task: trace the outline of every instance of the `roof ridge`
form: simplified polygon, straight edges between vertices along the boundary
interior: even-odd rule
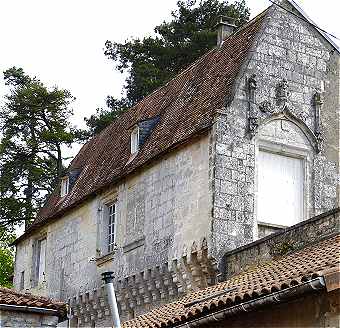
[[[96,135],[89,140],[89,142],[99,135],[110,126],[113,124],[129,111],[133,111],[138,105],[169,85],[170,83],[179,78],[184,74],[200,63],[203,59],[211,53],[222,49],[217,46],[215,46],[209,50],[187,66],[181,70],[174,76],[168,81],[151,92],[141,99],[135,104],[124,111],[112,122],[106,127]],[[265,14],[272,5],[263,11],[253,18],[238,28],[231,34],[224,39],[223,43],[233,36],[238,34],[246,28],[252,24]]]
[[[159,156],[182,145],[201,133],[211,126],[215,110],[224,106],[226,97],[230,97],[243,63],[247,60],[248,54],[262,26],[264,12],[256,17],[229,37],[222,47],[222,49],[215,47],[200,57],[185,69],[180,72],[165,84],[144,98],[134,106],[128,109],[106,128],[83,145],[69,166],[69,170],[76,168],[83,168],[77,180],[66,197],[61,199],[56,188],[51,194],[35,220],[27,231],[13,243],[16,244],[50,219],[60,217],[63,213],[80,204],[83,200],[127,175]],[[130,132],[127,128],[143,118],[150,118],[159,114],[161,118],[136,157],[127,167],[121,164],[127,162],[130,156]]]

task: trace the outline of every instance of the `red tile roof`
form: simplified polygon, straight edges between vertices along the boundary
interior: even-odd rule
[[[36,296],[28,293],[20,293],[12,289],[5,288],[0,286],[0,305],[12,305],[30,307],[49,309],[57,311],[58,316],[63,317],[65,316],[67,311],[66,304],[64,303],[40,296]]]
[[[78,204],[102,188],[116,182],[120,179],[163,153],[172,149],[205,130],[211,126],[215,112],[223,107],[232,100],[235,80],[245,60],[265,17],[266,11],[225,40],[221,48],[214,48],[165,85],[146,97],[132,108],[125,112],[107,128],[84,145],[72,162],[69,170],[81,169],[81,173],[69,194],[61,199],[57,188],[25,235],[51,218],[57,217],[70,208]],[[143,120],[149,119],[159,115],[160,120],[135,158],[129,162],[130,154],[130,139],[131,127]]]
[[[162,306],[123,324],[123,328],[136,327],[166,327],[189,321],[198,318],[204,314],[210,313],[275,292],[285,289],[291,286],[297,286],[334,269],[340,271],[340,234],[339,234],[293,253],[258,265],[232,277],[226,281],[196,292],[190,294],[175,302]],[[230,289],[232,290],[219,296],[211,297],[218,293]],[[197,303],[190,306],[193,301]],[[198,300],[206,298],[206,300],[200,301]]]

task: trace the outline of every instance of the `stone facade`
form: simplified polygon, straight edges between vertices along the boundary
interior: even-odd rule
[[[37,313],[33,313],[14,311],[10,311],[0,310],[0,327],[3,328],[12,327],[29,328],[33,327],[48,328],[57,327],[58,321],[58,317],[56,316],[39,314]]]
[[[306,163],[304,219],[339,206],[339,129],[339,90],[339,61],[339,57],[332,46],[312,27],[298,18],[274,6],[270,8],[261,32],[237,81],[234,100],[219,112],[213,132],[210,156],[210,174],[213,193],[214,206],[212,234],[213,254],[218,259],[227,251],[251,242],[271,229],[257,226],[256,196],[257,190],[257,157],[259,149],[264,147],[283,154],[293,151],[305,158]],[[293,7],[287,5],[290,11],[294,11]]]
[[[188,291],[196,290],[215,283],[218,275],[217,264],[222,270],[224,254],[278,229],[274,227],[259,226],[257,216],[257,169],[259,149],[266,148],[285,154],[292,151],[304,158],[306,171],[305,181],[304,219],[339,206],[339,55],[323,37],[305,22],[274,6],[268,12],[262,28],[235,83],[233,101],[227,99],[225,108],[219,109],[210,131],[160,158],[66,213],[60,218],[49,223],[17,245],[14,284],[20,289],[21,272],[24,272],[24,289],[70,302],[73,314],[72,325],[89,326],[93,323],[100,326],[110,325],[110,310],[100,277],[101,272],[109,270],[115,271],[117,296],[123,320],[149,310],[153,307],[176,299]],[[34,287],[32,265],[34,242],[43,237],[47,240],[45,281]],[[107,225],[105,207],[113,201],[117,203],[116,248],[114,252],[107,253],[104,230]]]
[[[208,257],[207,244],[211,222],[211,206],[208,183],[208,137],[205,135],[147,167],[122,183],[114,186],[66,215],[62,218],[46,226],[30,238],[28,238],[17,247],[14,283],[18,289],[20,285],[20,272],[25,272],[24,287],[32,292],[71,302],[79,324],[88,325],[93,321],[110,322],[109,307],[100,277],[102,271],[115,270],[117,292],[123,319],[147,311],[153,306],[176,298],[188,291],[202,288],[215,282],[216,274],[216,262]],[[107,254],[102,241],[104,213],[103,207],[112,200],[116,200],[118,210],[116,240],[117,247],[116,252]],[[47,237],[46,262],[46,280],[35,287],[32,278],[32,262],[34,241]]]

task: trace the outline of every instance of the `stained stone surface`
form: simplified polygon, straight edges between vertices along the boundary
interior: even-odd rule
[[[34,313],[11,311],[0,310],[0,327],[7,328],[11,327],[30,328],[32,327],[47,328],[57,327],[58,321],[58,317],[56,316],[38,314]]]
[[[213,255],[218,259],[227,251],[246,244],[263,235],[264,230],[258,231],[256,213],[256,165],[259,145],[264,142],[275,149],[276,144],[286,145],[281,153],[292,147],[304,150],[307,163],[306,203],[307,207],[304,219],[331,209],[339,205],[339,133],[339,91],[335,91],[339,84],[339,73],[338,56],[329,44],[323,40],[317,32],[306,23],[276,7],[270,10],[262,31],[250,54],[249,59],[240,75],[233,102],[221,111],[217,117],[210,152],[210,176],[213,181],[211,185],[214,197],[212,235]],[[321,112],[322,147],[321,152],[315,148],[315,107],[312,99],[317,91],[324,92],[324,102]],[[247,82],[255,73],[256,79],[255,99],[250,102]],[[284,107],[279,104],[278,91],[281,82],[285,80],[287,89],[283,91],[287,99]],[[254,136],[249,134],[248,115],[256,115]],[[290,120],[278,115],[282,109],[288,111]],[[267,112],[260,110],[265,103]],[[278,119],[274,120],[276,114]]]
[[[237,79],[234,100],[218,111],[214,124],[209,133],[166,155],[85,202],[59,219],[51,222],[29,238],[19,244],[17,250],[14,283],[19,289],[21,272],[25,270],[25,290],[71,302],[80,326],[88,326],[93,322],[105,325],[110,319],[110,311],[100,277],[102,271],[113,270],[116,275],[115,285],[122,317],[126,319],[177,298],[189,291],[196,290],[216,282],[216,263],[222,270],[221,259],[226,252],[251,242],[272,230],[258,229],[256,213],[257,159],[260,145],[284,152],[293,149],[306,158],[305,219],[340,205],[339,192],[339,56],[317,32],[301,20],[273,6],[269,12],[262,29]],[[47,260],[46,281],[32,289],[32,246],[35,240],[47,236]],[[105,242],[105,205],[113,201],[117,201],[117,248],[114,254],[107,254]],[[320,114],[321,139],[316,136],[316,110],[313,101],[316,92],[323,92],[324,100]],[[249,99],[248,80],[256,74],[256,88]]]

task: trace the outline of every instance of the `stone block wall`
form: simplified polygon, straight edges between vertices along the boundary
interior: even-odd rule
[[[336,207],[339,203],[339,135],[339,55],[329,43],[310,25],[274,5],[268,12],[260,33],[238,78],[233,101],[229,103],[226,99],[226,107],[217,114],[210,147],[210,174],[214,203],[212,233],[213,255],[219,260],[226,251],[231,250],[251,242],[259,236],[257,221],[257,166],[259,146],[264,143],[268,146],[284,145],[304,152],[307,164],[305,187],[306,201],[303,220]],[[296,10],[285,2],[291,12]],[[320,119],[315,115],[320,109]]]
[[[208,259],[206,243],[210,233],[211,219],[211,195],[209,189],[208,136],[204,135],[179,149],[168,154],[123,181],[84,203],[61,218],[47,225],[17,246],[16,263],[14,282],[17,290],[20,286],[20,272],[25,271],[25,290],[73,303],[81,325],[88,325],[93,321],[109,321],[109,306],[102,288],[101,273],[108,270],[115,272],[117,293],[124,318],[146,311],[155,306],[176,298],[187,291],[203,287],[214,282],[215,272],[214,263]],[[104,207],[106,203],[114,200],[117,204],[116,233],[117,250],[113,253],[106,254],[107,246],[101,240],[105,227],[103,220]],[[33,288],[31,273],[34,241],[45,236],[47,240],[46,257],[46,280]]]
[[[225,254],[223,258],[223,278],[226,279],[249,268],[260,264],[269,260],[306,247],[323,239],[332,235],[340,232],[340,209],[336,209],[315,217],[269,236],[263,238],[247,245],[241,247]]]
[[[34,327],[35,328],[48,328],[57,327],[58,321],[58,317],[56,316],[46,315],[34,313],[14,311],[10,311],[0,310],[0,327],[3,328],[11,327],[30,328]]]

